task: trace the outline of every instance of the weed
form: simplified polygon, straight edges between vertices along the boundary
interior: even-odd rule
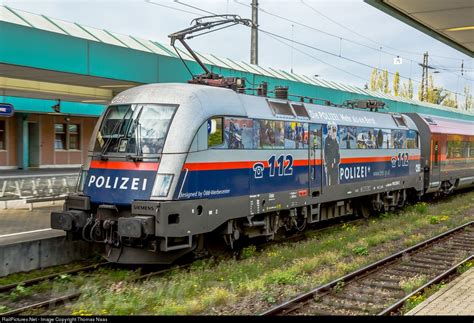
[[[272,295],[264,295],[263,300],[268,303],[271,304],[277,303],[276,302],[275,296],[274,298]]]
[[[20,284],[16,286],[16,288],[11,292],[10,292],[9,296],[12,301],[15,301],[21,298],[31,295],[31,288],[26,287],[22,284]]]
[[[291,284],[295,283],[296,279],[296,273],[293,272],[289,270],[284,271],[282,270],[278,270],[267,276],[266,282],[272,284]]]
[[[233,297],[233,296],[227,289],[220,287],[215,287],[208,291],[204,296],[202,300],[203,304],[208,307],[211,306],[216,306],[223,305],[230,301]]]
[[[419,293],[416,294],[408,298],[405,304],[404,310],[408,311],[414,308],[419,304],[421,303],[426,299],[424,295]]]
[[[431,216],[430,219],[430,224],[440,224],[438,223],[443,222],[449,220],[449,216],[445,215],[441,215],[443,216]]]
[[[414,211],[419,214],[426,214],[428,210],[428,206],[426,202],[418,202],[414,207]]]
[[[412,292],[416,289],[422,285],[427,281],[427,277],[424,275],[415,275],[415,276],[407,278],[408,279],[402,279],[399,284],[400,286],[407,294]]]
[[[349,223],[344,223],[342,227],[343,230],[350,232],[355,232],[357,231],[357,227]]]
[[[84,309],[80,309],[78,310],[74,310],[72,313],[72,315],[79,316],[92,316],[92,313],[91,313]]]
[[[247,259],[255,256],[256,254],[256,246],[252,245],[251,246],[244,248],[241,250],[240,257],[242,259]]]
[[[418,233],[410,235],[405,239],[404,244],[406,247],[412,246],[421,241],[425,238],[424,237],[421,233]]]
[[[445,286],[445,282],[441,281],[439,284],[435,284],[424,290],[422,294],[421,293],[417,293],[409,298],[408,298],[403,307],[401,310],[401,313],[405,313],[416,307],[418,305]]]
[[[338,281],[334,287],[333,288],[334,292],[339,293],[343,289],[345,285],[344,281]]]
[[[56,277],[55,278],[56,281],[63,282],[69,282],[73,279],[71,279],[71,275],[67,274],[62,274]]]
[[[2,305],[0,305],[0,313],[2,313],[7,312],[10,308],[6,306]]]
[[[358,246],[360,247],[356,247],[352,249],[352,252],[357,255],[363,256],[367,256],[369,253],[366,247],[362,246]]]
[[[460,275],[461,274],[472,268],[474,265],[474,261],[472,260],[467,262],[466,262],[459,267],[458,266],[457,271]]]

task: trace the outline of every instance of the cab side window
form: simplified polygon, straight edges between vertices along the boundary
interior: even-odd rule
[[[208,120],[207,124],[208,140],[208,147],[211,148],[222,148],[224,143],[223,134],[223,118],[221,117],[215,117],[217,118],[212,118]]]

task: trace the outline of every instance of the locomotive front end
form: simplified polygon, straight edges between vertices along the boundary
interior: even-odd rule
[[[66,231],[72,238],[105,245],[105,256],[109,261],[120,262],[168,263],[174,260],[168,256],[159,255],[159,239],[155,236],[156,220],[159,209],[159,201],[166,200],[168,195],[172,196],[170,189],[174,176],[173,172],[165,165],[166,174],[158,172],[163,160],[166,139],[175,115],[179,107],[178,98],[170,99],[171,103],[134,103],[138,102],[156,102],[156,98],[152,100],[135,95],[130,99],[110,104],[98,122],[89,146],[89,157],[80,174],[76,193],[68,195],[62,212],[52,212],[51,217],[51,228]],[[179,165],[179,153],[177,160],[172,154],[165,163]],[[133,93],[138,94],[149,91],[145,85],[145,91],[132,89]]]

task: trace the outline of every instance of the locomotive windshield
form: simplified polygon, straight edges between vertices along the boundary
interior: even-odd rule
[[[126,105],[110,106],[106,113],[96,139],[94,151],[102,154],[113,153],[122,153],[126,155],[130,154],[143,156],[144,155],[153,155],[161,153],[164,145],[166,135],[173,116],[177,106],[150,104],[134,104],[132,105]]]

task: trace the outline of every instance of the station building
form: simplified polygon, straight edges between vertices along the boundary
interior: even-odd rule
[[[90,138],[98,118],[109,101],[118,93],[128,88],[142,84],[164,82],[186,82],[190,75],[169,44],[120,34],[15,9],[0,5],[0,87],[0,102],[14,105],[15,113],[10,117],[0,116],[0,170],[57,167],[78,167],[85,161]],[[254,65],[208,54],[197,53],[211,71],[226,76],[236,76],[245,78],[252,84],[258,85],[265,80],[271,89],[275,86],[289,86],[289,94],[321,98],[339,104],[347,100],[374,98],[384,101],[391,112],[416,112],[456,118],[474,120],[474,113],[379,93],[353,86],[314,78],[273,68]],[[181,52],[193,73],[198,74],[202,72],[196,62],[186,52]]]

